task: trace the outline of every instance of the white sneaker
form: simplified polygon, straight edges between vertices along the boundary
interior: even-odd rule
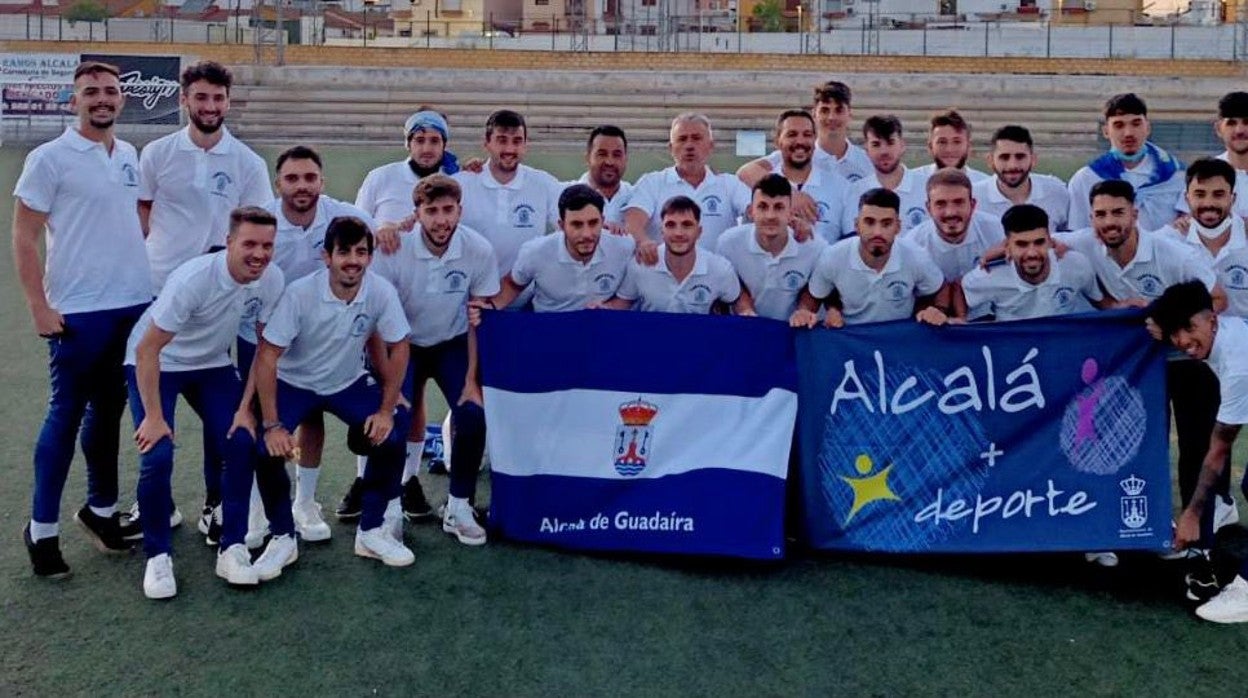
[[[247,548],[240,544],[235,544],[218,554],[215,571],[218,576],[233,585],[257,585],[260,580],[257,572],[253,566]]]
[[[1234,580],[1220,591],[1217,595],[1196,609],[1196,614],[1202,619],[1218,623],[1233,623],[1248,622],[1248,581],[1237,575]]]
[[[302,540],[308,542],[317,542],[330,540],[332,533],[330,528],[323,518],[321,505],[313,500],[303,503],[295,503],[292,507],[292,515],[297,533]]]
[[[1234,499],[1227,500],[1219,495],[1215,495],[1215,507],[1214,522],[1213,526],[1215,533],[1220,529],[1226,526],[1239,523],[1239,514],[1237,505]]]
[[[250,549],[255,549],[264,545],[264,540],[269,534],[269,522],[263,510],[263,505],[253,502],[249,508],[248,529],[245,538],[245,544]]]
[[[170,554],[160,554],[147,560],[143,584],[144,595],[150,599],[166,599],[174,597],[177,593],[177,586]]]
[[[1090,552],[1085,554],[1085,560],[1089,563],[1098,565],[1102,567],[1110,568],[1118,566],[1119,562],[1118,556],[1113,552]]]
[[[400,498],[395,498],[389,502],[383,516],[383,521],[382,528],[393,538],[399,543],[403,543],[403,531],[404,517]]]
[[[281,575],[283,568],[295,562],[298,558],[298,547],[295,538],[287,533],[271,538],[263,553],[253,564],[260,581],[268,581],[276,578]]]
[[[402,543],[398,541],[386,531],[384,525],[366,531],[358,529],[356,533],[354,551],[357,556],[381,560],[385,565],[395,567],[407,566],[413,564],[415,560],[414,553]]]
[[[444,511],[442,526],[443,531],[455,536],[460,543],[472,546],[484,545],[487,541],[486,531],[475,521],[473,509],[465,500],[448,502]]]
[[[176,528],[184,522],[184,516],[176,506],[172,512],[170,518],[170,528]],[[139,504],[136,500],[132,505],[129,511],[129,517],[132,522],[138,522],[140,518]],[[203,533],[208,532],[204,529]]]

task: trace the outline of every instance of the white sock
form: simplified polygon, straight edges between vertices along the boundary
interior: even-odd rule
[[[40,540],[59,536],[59,523],[42,523],[30,520],[30,535],[32,542],[36,542]]]
[[[296,467],[295,492],[295,504],[306,504],[314,501],[317,484],[320,468],[310,468],[300,465]]]
[[[466,510],[470,508],[469,500],[465,498],[460,498],[448,495],[448,500],[446,510],[449,512]]]
[[[387,503],[387,507],[384,513],[383,518],[386,520],[391,520],[402,517],[401,501],[400,498],[394,498]]]
[[[116,508],[115,504],[107,507],[101,507],[89,506],[89,509],[98,516],[105,518],[109,518],[116,512]]]
[[[414,477],[419,473],[421,458],[422,445],[409,442],[407,446],[407,455],[401,480],[401,484],[405,485]]]
[[[367,457],[363,456],[357,456],[357,478],[363,478],[367,462]]]

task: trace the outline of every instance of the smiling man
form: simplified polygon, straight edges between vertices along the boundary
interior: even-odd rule
[[[1069,195],[1065,183],[1058,178],[1033,172],[1037,160],[1031,133],[1024,126],[1006,125],[994,132],[988,161],[995,176],[973,184],[973,193],[980,211],[999,217],[1012,207],[1021,204],[1033,204],[1045,210],[1051,231],[1067,230],[1066,218],[1069,211]]]

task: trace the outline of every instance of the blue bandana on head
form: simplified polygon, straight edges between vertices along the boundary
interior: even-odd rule
[[[436,131],[440,134],[444,142],[449,142],[449,127],[445,119],[438,113],[431,111],[423,111],[412,114],[406,121],[404,127],[405,141],[415,130],[430,129]]]

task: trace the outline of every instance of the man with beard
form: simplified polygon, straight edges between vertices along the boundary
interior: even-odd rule
[[[514,266],[520,247],[529,240],[540,237],[556,226],[558,219],[557,203],[564,186],[547,172],[529,167],[522,162],[527,152],[527,127],[523,116],[511,110],[499,110],[491,114],[486,122],[484,144],[489,156],[480,173],[461,171],[454,176],[462,188],[463,224],[482,233],[493,245],[501,270],[509,270]],[[519,306],[528,303],[528,295],[516,299]]]
[[[906,149],[901,121],[894,115],[876,115],[867,119],[863,126],[864,144],[875,171],[856,183],[850,195],[850,201],[860,202],[865,194],[873,189],[882,188],[894,192],[898,198],[901,230],[907,230],[920,224],[928,217],[926,206],[925,177],[915,170],[911,170],[901,163]]]
[[[799,296],[809,280],[815,264],[827,243],[818,238],[799,243],[794,237],[790,228],[793,188],[787,179],[777,174],[769,174],[758,181],[752,191],[751,212],[752,222],[726,231],[720,238],[717,251],[733,266],[741,282],[742,292],[734,307],[735,315],[758,316],[787,322],[796,309]]]
[[[394,285],[411,328],[409,360],[404,389],[406,396],[421,395],[428,380],[433,378],[450,408],[452,430],[450,499],[443,515],[443,529],[467,545],[485,544],[486,532],[475,522],[468,502],[474,492],[484,450],[485,426],[480,388],[466,378],[470,367],[475,365],[475,345],[468,334],[467,303],[487,299],[499,293],[499,271],[493,248],[483,235],[461,224],[461,190],[455,179],[434,173],[422,179],[414,191],[417,225],[411,238],[393,255],[377,257],[371,270]],[[406,515],[413,497],[425,501],[415,474],[405,467],[401,507]],[[424,433],[409,434],[408,448],[419,451]],[[396,511],[386,517],[402,530]],[[527,245],[556,236],[546,236]]]
[[[379,224],[386,225],[407,222],[405,226],[389,225],[388,229],[399,227],[409,230],[412,217],[412,192],[422,178],[438,173],[452,175],[459,171],[458,159],[447,148],[449,140],[449,126],[444,116],[431,107],[422,105],[404,122],[404,137],[408,155],[406,159],[381,166],[370,171],[365,177],[358,190],[355,205]],[[393,250],[378,239],[383,252]]]
[[[987,174],[966,165],[971,153],[971,131],[969,123],[955,110],[951,109],[934,115],[931,120],[927,146],[933,162],[915,169],[921,176],[929,176],[939,169],[950,168],[964,172],[974,184],[989,178]]]
[[[714,172],[707,166],[715,145],[710,120],[703,114],[689,112],[680,114],[672,121],[669,136],[669,150],[675,163],[673,167],[644,175],[638,180],[625,212],[625,228],[635,238],[642,262],[653,263],[657,258],[657,241],[661,239],[664,225],[662,213],[668,200],[676,196],[685,196],[696,203],[700,212],[701,243],[707,250],[713,250],[720,234],[737,223],[749,207],[750,191],[735,175]]]
[[[995,176],[973,183],[973,193],[979,210],[998,218],[1014,205],[1031,204],[1042,208],[1047,214],[1051,231],[1067,230],[1066,218],[1069,208],[1069,196],[1065,183],[1056,177],[1032,172],[1037,161],[1030,132],[1023,126],[1007,125],[997,130],[992,136],[992,149],[987,159]]]
[[[587,142],[586,157],[587,171],[575,182],[566,183],[570,186],[578,184],[586,184],[603,197],[605,204],[602,214],[604,219],[604,228],[615,234],[624,234],[624,209],[631,195],[633,186],[622,178],[628,167],[628,147],[627,138],[623,130],[613,125],[602,125],[592,129]]]
[[[962,171],[948,168],[936,171],[926,182],[927,206],[930,218],[903,234],[903,238],[925,249],[942,272],[945,284],[935,304],[949,316],[963,317],[977,315],[976,309],[968,309],[957,305],[963,299],[958,287],[963,277],[978,265],[985,252],[1000,245],[1005,239],[1000,218],[978,211],[970,179]]]
[[[231,72],[219,63],[204,60],[185,69],[181,75],[181,104],[186,108],[188,126],[148,144],[141,153],[139,214],[144,226],[154,289],[158,293],[168,275],[185,261],[224,245],[230,211],[240,206],[265,206],[274,199],[263,159],[231,135],[224,124],[230,107]],[[204,455],[205,500],[197,528],[206,536],[217,531],[213,512],[221,502],[222,458],[206,440]],[[256,531],[262,539],[262,526]]]
[[[848,139],[849,126],[852,121],[852,91],[847,84],[837,81],[829,81],[815,87],[812,108],[817,133],[816,144],[811,156],[813,166],[835,172],[850,182],[856,182],[871,173],[873,169],[871,162],[865,151]],[[740,168],[737,174],[747,186],[751,187],[763,176],[776,171],[782,164],[783,156],[779,148],[770,155],[750,162]]]
[[[490,300],[494,307],[506,307],[528,287],[532,286],[534,310],[538,312],[563,312],[599,307],[614,297],[625,277],[625,271],[635,250],[633,239],[627,236],[602,235],[604,202],[601,196],[588,185],[576,184],[565,190],[559,198],[559,232],[523,244],[514,266],[503,278],[501,291]]]
[[[816,313],[821,302],[826,308],[825,327],[839,328],[845,325],[896,320],[912,317],[927,324],[943,325],[948,317],[932,304],[943,283],[943,275],[924,249],[897,238],[901,230],[899,218],[900,199],[896,193],[883,188],[867,190],[862,197],[856,225],[857,237],[844,239],[825,249],[817,262],[790,323],[793,327],[813,327],[817,321]]]
[[[343,421],[348,429],[348,446],[354,453],[368,457],[362,496],[362,511],[353,549],[358,556],[380,560],[388,566],[405,566],[414,563],[413,553],[383,526],[387,503],[399,496],[404,446],[410,415],[399,403],[403,378],[407,370],[410,328],[396,290],[386,279],[367,271],[373,256],[373,241],[366,222],[352,218],[336,218],[326,229],[323,257],[327,268],[290,283],[263,331],[253,370],[262,419],[263,455],[257,473],[274,537],[269,546],[282,541],[281,556],[271,556],[268,567],[277,570],[297,560],[289,482],[283,462],[297,446],[291,433],[314,411],[330,412]],[[375,333],[386,348],[375,365],[379,381],[370,376],[364,365],[365,345]]]
[[[634,259],[630,264],[615,297],[605,305],[619,309],[637,308],[641,311],[700,314],[706,314],[716,310],[724,310],[738,299],[740,292],[739,280],[730,263],[718,254],[699,244],[701,233],[701,209],[694,200],[679,194],[667,200],[659,211],[663,243],[657,249],[658,262],[652,265]]]
[[[1132,92],[1112,96],[1105,105],[1103,133],[1111,145],[1110,151],[1094,159],[1074,174],[1069,182],[1070,208],[1067,218],[1068,226],[1077,230],[1089,222],[1089,192],[1100,181],[1125,181],[1134,189],[1139,222],[1145,231],[1155,230],[1173,222],[1178,217],[1184,182],[1182,163],[1147,139],[1151,131],[1145,103]],[[1156,290],[1158,296],[1164,287]]]
[[[1215,123],[1215,131],[1227,149],[1216,157],[1231,164],[1236,173],[1235,191],[1240,192],[1248,191],[1248,92],[1239,91],[1226,94],[1218,102],[1218,117]],[[1236,216],[1241,218],[1248,217],[1248,195],[1241,199],[1237,196],[1232,210]]]
[[[307,146],[295,146],[279,154],[276,163],[276,186],[279,196],[266,206],[278,221],[273,262],[283,271],[288,283],[324,268],[322,255],[325,233],[332,219],[345,216],[360,218],[374,230],[374,221],[355,206],[324,195],[323,163],[320,154]],[[293,515],[297,531],[304,541],[312,542],[330,540],[331,530],[323,518],[320,506],[315,500],[324,436],[322,415],[314,412],[298,431],[300,455],[296,468],[294,507]],[[239,339],[239,367],[244,376],[248,372],[257,342],[254,323],[240,324]]]
[[[152,298],[150,273],[136,206],[139,196],[138,156],[132,145],[115,137],[114,123],[124,104],[117,67],[88,61],[75,68],[70,105],[78,119],[57,138],[30,151],[16,184],[12,239],[15,270],[37,334],[48,340],[50,394],[45,418],[35,444],[32,515],[22,533],[35,576],[60,579],[71,573],[59,550],[60,504],[81,426],[81,444],[87,472],[87,502],[74,516],[101,552],[126,552],[132,545],[123,539],[120,515],[117,511],[119,424],[125,401],[125,382],[122,365],[127,335]],[[39,237],[44,236],[47,250],[45,264],[40,264]]]
[[[775,141],[781,157],[779,172],[790,183],[795,194],[794,218],[804,226],[812,226],[814,235],[830,243],[853,234],[853,213],[847,201],[851,187],[848,181],[830,168],[813,165],[812,154],[817,151],[815,121],[806,110],[787,110],[780,115],[776,122]],[[795,206],[800,203],[803,207],[799,213]],[[800,237],[805,240],[809,236],[804,233]]]

